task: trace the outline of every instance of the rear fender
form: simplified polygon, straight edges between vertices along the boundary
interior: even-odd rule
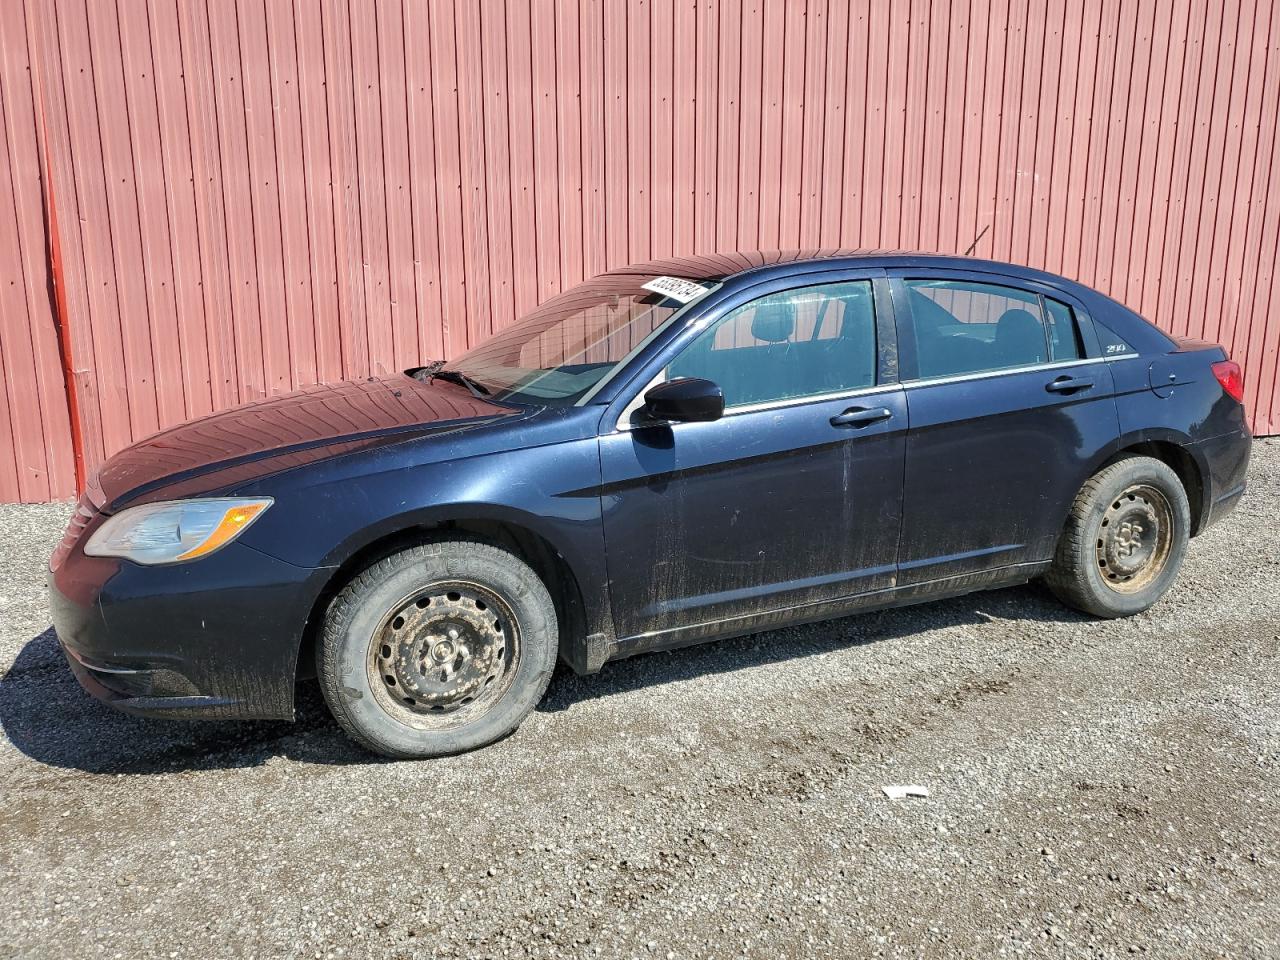
[[[1193,522],[1192,537],[1200,532],[1209,515],[1212,502],[1211,466],[1203,450],[1188,433],[1167,427],[1155,427],[1123,433],[1112,451],[1096,458],[1087,476],[1095,475],[1103,466],[1128,452],[1134,455],[1149,456],[1164,462],[1177,472],[1187,492]]]

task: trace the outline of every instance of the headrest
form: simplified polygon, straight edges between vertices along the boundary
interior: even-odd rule
[[[751,330],[753,337],[758,340],[775,343],[787,341],[793,336],[795,328],[795,307],[793,302],[784,300],[775,302],[763,302],[754,307]]]
[[[995,341],[998,346],[1007,349],[1013,349],[1024,356],[1033,355],[1041,359],[1045,358],[1045,341],[1043,325],[1037,316],[1026,310],[1014,308],[1003,313],[997,323]]]
[[[839,337],[846,338],[852,336],[861,338],[874,330],[874,313],[871,303],[871,294],[860,287],[855,287],[856,293],[846,295],[842,298]]]
[[[1017,331],[1023,333],[1029,331],[1041,333],[1042,327],[1040,320],[1036,315],[1027,310],[1019,308],[1014,308],[1003,313],[998,320],[997,327],[997,334],[1002,331],[1009,332]]]

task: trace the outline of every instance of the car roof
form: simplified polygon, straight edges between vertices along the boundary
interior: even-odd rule
[[[610,274],[681,277],[693,280],[720,281],[743,279],[748,283],[772,276],[800,275],[827,269],[850,268],[906,268],[935,269],[989,273],[1046,284],[1073,295],[1085,304],[1095,319],[1102,318],[1109,326],[1142,352],[1164,350],[1173,343],[1168,336],[1126,306],[1079,281],[1027,266],[981,258],[901,250],[871,249],[818,248],[765,251],[740,251],[667,258],[627,265],[610,270]]]
[[[626,265],[608,271],[614,274],[667,275],[696,280],[719,281],[744,274],[763,272],[804,272],[801,268],[793,271],[786,267],[802,268],[810,264],[834,265],[835,260],[843,266],[944,268],[1003,273],[1059,283],[1074,283],[1066,278],[1025,266],[979,258],[898,250],[828,248],[763,251],[741,251],[673,257]]]

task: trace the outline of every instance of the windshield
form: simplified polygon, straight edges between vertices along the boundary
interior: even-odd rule
[[[604,274],[569,290],[544,303],[524,319],[443,366],[443,370],[462,374],[498,400],[570,406],[617,368],[630,353],[684,305],[680,300],[644,289],[643,285],[654,278],[633,274]]]

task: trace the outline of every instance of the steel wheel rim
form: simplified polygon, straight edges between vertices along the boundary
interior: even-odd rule
[[[1167,565],[1173,542],[1174,528],[1173,510],[1166,496],[1150,484],[1135,484],[1128,487],[1112,500],[1101,518],[1095,544],[1096,561],[1102,582],[1117,593],[1130,594],[1143,590],[1159,577]]]
[[[444,730],[459,727],[482,716],[511,689],[520,659],[520,641],[516,618],[505,600],[491,589],[472,582],[444,581],[423,586],[393,605],[371,636],[366,662],[370,687],[381,708],[405,724],[423,729]]]

